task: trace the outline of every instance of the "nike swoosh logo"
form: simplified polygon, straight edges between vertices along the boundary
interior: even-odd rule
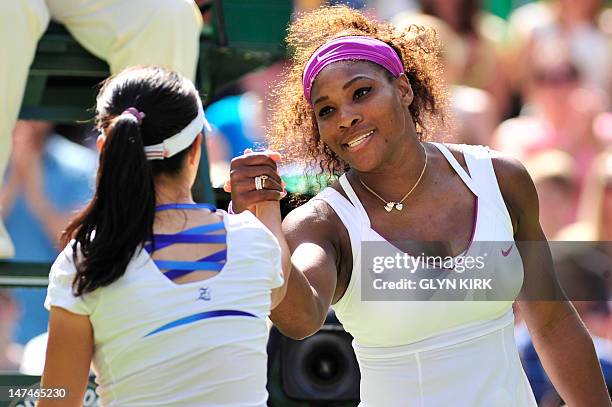
[[[511,244],[511,246],[506,250],[501,249],[501,252],[504,257],[507,257],[510,253],[513,247],[513,244]]]
[[[323,60],[333,55],[341,46],[338,46],[326,52],[325,54],[317,55],[317,62],[319,62],[319,63]]]

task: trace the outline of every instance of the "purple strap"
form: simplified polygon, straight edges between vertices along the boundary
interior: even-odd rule
[[[139,125],[142,123],[142,119],[146,116],[143,112],[137,111],[139,110],[134,107],[129,107],[123,111],[122,114],[129,114],[135,117],[136,118]]]
[[[315,51],[304,68],[303,81],[304,95],[308,103],[312,104],[311,97],[311,90],[316,76],[320,73],[323,68],[332,63],[345,60],[364,60],[373,62],[388,70],[396,78],[405,72],[401,59],[392,47],[382,41],[372,37],[362,36],[346,36],[337,38],[326,43]]]

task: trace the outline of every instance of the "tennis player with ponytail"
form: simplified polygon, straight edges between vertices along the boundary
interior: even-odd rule
[[[192,83],[178,74],[155,67],[129,68],[106,81],[97,98],[97,123],[101,131],[98,143],[100,158],[95,195],[91,202],[69,225],[63,236],[66,247],[52,267],[46,305],[50,310],[49,338],[42,388],[66,388],[68,399],[42,400],[39,405],[81,406],[91,364],[96,376],[102,406],[266,406],[266,347],[268,332],[265,319],[283,297],[289,270],[287,248],[280,226],[279,200],[283,189],[273,161],[260,168],[260,173],[254,174],[245,193],[258,192],[267,201],[252,208],[238,215],[230,215],[211,206],[194,203],[191,191],[198,169],[205,119],[200,99]]]

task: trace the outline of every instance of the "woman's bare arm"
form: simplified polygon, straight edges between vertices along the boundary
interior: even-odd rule
[[[280,206],[278,201],[267,201],[256,205],[256,215],[261,222],[269,229],[278,240],[281,250],[281,262],[284,281],[283,285],[272,290],[272,310],[282,301],[286,294],[288,281],[290,277],[291,267],[291,253],[284,235],[281,222]]]
[[[323,201],[312,201],[291,212],[284,220],[283,227],[291,253],[292,272],[289,279],[285,299],[273,311],[270,317],[282,333],[295,339],[302,339],[315,333],[323,324],[335,293],[337,281],[337,270],[338,248],[336,243],[338,232],[329,220],[331,209]]]
[[[45,365],[41,384],[41,388],[48,388],[65,389],[67,397],[62,399],[42,399],[37,403],[37,407],[50,407],[57,406],[68,407],[72,406],[79,407],[83,405],[83,400],[88,381],[91,361],[93,353],[93,330],[88,316],[75,314],[62,308],[53,306],[50,311],[49,332]]]
[[[531,335],[535,348],[547,374],[560,395],[569,406],[611,406],[610,400],[591,338],[572,305],[565,297],[554,274],[552,256],[539,222],[539,209],[537,193],[529,175],[522,165],[514,160],[503,157],[494,160],[494,165],[503,195],[513,216],[515,225],[515,238],[523,261],[525,277],[523,290],[517,302]]]

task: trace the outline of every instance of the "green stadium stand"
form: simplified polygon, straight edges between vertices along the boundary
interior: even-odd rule
[[[250,71],[270,64],[285,55],[283,40],[292,10],[291,0],[267,0],[254,2],[249,0],[215,0],[210,14],[212,23],[204,26],[200,42],[200,51],[196,83],[205,99],[210,98],[219,87],[236,79]],[[86,121],[92,119],[97,85],[109,75],[108,65],[84,49],[68,32],[62,25],[52,22],[38,44],[36,55],[31,67],[20,115],[22,119],[34,119],[64,122]]]

